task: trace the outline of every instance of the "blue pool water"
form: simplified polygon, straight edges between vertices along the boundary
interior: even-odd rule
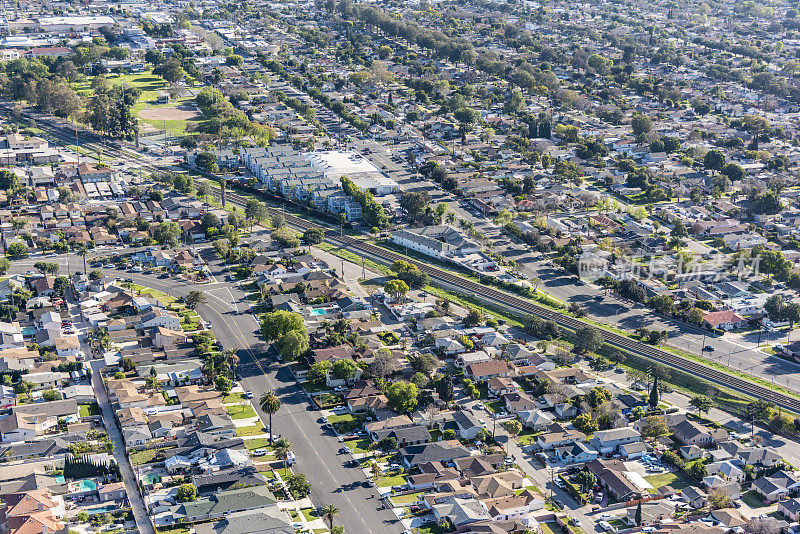
[[[327,311],[325,309],[319,308],[317,309],[313,309],[311,313],[311,314],[316,316],[323,315],[327,314]]]
[[[57,475],[59,476],[55,476],[54,479],[57,483],[61,484],[65,483],[65,477],[62,475]]]
[[[100,507],[85,510],[88,515],[93,515],[110,512],[117,510],[117,506],[113,504],[107,505]]]
[[[31,327],[25,327],[21,329],[22,335],[26,337],[30,336],[34,336],[36,332],[35,328]]]

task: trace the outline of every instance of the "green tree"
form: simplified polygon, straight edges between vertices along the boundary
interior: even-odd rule
[[[232,386],[231,380],[227,376],[221,375],[217,375],[214,380],[215,388],[219,391],[224,395],[226,395],[230,393]]]
[[[188,483],[184,483],[179,486],[177,490],[176,497],[177,502],[192,502],[197,500],[197,490],[194,484]]]
[[[11,259],[19,259],[24,258],[28,256],[28,248],[21,242],[17,241],[12,243],[7,247],[6,252],[7,256]]]
[[[454,398],[454,391],[452,379],[449,375],[441,377],[436,384],[436,392],[438,393],[440,400],[444,401],[448,403]]]
[[[605,403],[610,401],[612,397],[611,393],[607,390],[601,387],[594,387],[587,396],[589,404],[592,408],[596,408]]]
[[[599,430],[599,426],[597,421],[590,414],[586,413],[580,413],[573,421],[573,426],[577,429],[585,434],[591,434]]]
[[[276,310],[265,315],[261,324],[261,333],[265,340],[270,341],[277,340],[285,334],[291,331],[305,330],[302,316],[298,314],[286,311]]]
[[[329,530],[333,530],[333,521],[335,516],[339,515],[340,511],[337,507],[332,504],[327,504],[320,509],[320,515],[327,520],[328,524]]]
[[[310,344],[310,338],[308,333],[304,327],[302,330],[295,330],[288,332],[281,337],[276,343],[282,357],[287,361],[296,361],[301,356],[308,351]]]
[[[708,413],[712,407],[713,408],[715,403],[712,399],[705,395],[697,395],[691,399],[689,404],[697,410],[699,416],[701,416],[703,412]]]
[[[581,352],[595,352],[601,348],[604,342],[603,336],[600,330],[588,325],[575,330],[575,349]]]
[[[305,475],[301,474],[291,474],[287,480],[287,486],[295,499],[301,499],[307,496],[311,490],[311,486],[306,479]]]
[[[522,430],[522,425],[518,420],[514,419],[505,423],[505,427],[509,434],[515,436],[519,434]]]
[[[582,493],[586,493],[597,484],[597,478],[595,474],[588,470],[589,469],[584,468],[575,475],[575,481],[580,487]]]
[[[401,301],[409,291],[409,286],[403,281],[398,279],[394,279],[386,282],[384,286],[384,291],[395,299],[395,301]]]
[[[332,367],[332,363],[327,360],[319,362],[312,365],[307,373],[306,377],[310,382],[315,383],[321,383],[326,379],[328,371],[330,371]]]
[[[398,381],[391,384],[386,392],[389,406],[399,413],[410,413],[416,407],[417,403],[418,390],[416,386],[412,383],[402,381]]]
[[[339,379],[349,381],[355,378],[358,367],[355,361],[348,359],[339,359],[332,364],[331,370],[334,376]]]
[[[643,438],[657,437],[668,434],[669,430],[666,418],[662,415],[653,415],[645,418],[640,433]]]
[[[632,118],[631,125],[633,133],[637,138],[641,138],[647,134],[651,131],[653,126],[652,121],[647,115],[639,113],[635,113]]]
[[[184,299],[186,307],[190,309],[195,309],[199,305],[205,302],[206,298],[203,292],[195,290],[191,290]]]
[[[637,507],[635,513],[634,521],[635,521],[637,527],[641,527],[642,525],[642,507],[641,498],[638,502]]]
[[[722,171],[726,164],[726,160],[725,156],[721,151],[717,150],[709,150],[704,157],[704,167],[709,170],[713,172]]]
[[[319,244],[323,242],[325,233],[324,229],[320,228],[311,228],[306,230],[303,234],[303,240],[307,243],[311,245]]]
[[[659,401],[658,381],[658,377],[655,377],[653,381],[652,387],[650,393],[648,403],[649,407],[654,410],[658,407]]]
[[[274,445],[273,434],[272,416],[280,410],[281,406],[281,403],[274,391],[268,390],[263,393],[259,399],[259,407],[269,416],[269,440],[271,445]]]

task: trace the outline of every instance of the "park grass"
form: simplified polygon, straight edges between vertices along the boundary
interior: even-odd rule
[[[227,406],[226,408],[228,413],[232,419],[243,419],[257,417],[255,410],[249,405],[234,405],[232,406]]]
[[[139,118],[139,111],[184,105],[194,100],[188,97],[178,99],[166,104],[155,104],[159,91],[169,90],[169,84],[161,77],[148,70],[141,73],[118,75],[110,74],[106,76],[110,85],[123,85],[127,88],[132,87],[140,89],[141,93],[138,100],[132,107],[131,112],[133,116],[138,118],[140,122],[147,124],[162,131],[165,127],[172,135],[181,136],[185,134],[185,125],[190,122],[197,123],[204,121],[202,117],[185,120],[171,120],[163,121]],[[75,89],[81,94],[91,94],[90,81],[79,85]]]
[[[100,415],[101,412],[99,406],[96,402],[89,404],[79,404],[79,413],[80,417],[87,417],[96,415]]]
[[[249,436],[259,435],[265,433],[265,429],[261,424],[256,425],[241,427],[236,427],[236,435],[240,437]]]

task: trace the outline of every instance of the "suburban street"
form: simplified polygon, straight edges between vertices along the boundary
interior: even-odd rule
[[[337,437],[330,431],[324,431],[318,420],[321,412],[309,410],[310,404],[304,390],[298,386],[288,369],[266,356],[268,346],[258,338],[258,325],[253,316],[243,311],[249,307],[244,294],[235,284],[219,282],[201,285],[170,279],[160,279],[155,276],[112,270],[106,276],[119,276],[132,279],[134,283],[155,289],[176,297],[182,297],[196,289],[202,290],[208,299],[196,309],[205,321],[212,322],[212,330],[225,349],[236,349],[240,360],[237,372],[242,377],[241,386],[254,392],[255,400],[254,405],[264,424],[268,424],[268,418],[257,404],[258,397],[266,390],[274,390],[282,402],[282,408],[273,418],[274,432],[290,440],[297,459],[295,470],[306,475],[312,489],[311,499],[320,506],[333,503],[342,512],[335,521],[345,526],[346,532],[381,533],[400,533],[404,528],[390,508],[384,509],[373,488],[365,486],[367,478],[360,468],[344,468],[344,462],[349,458],[338,454],[340,444]],[[67,261],[72,272],[83,269],[83,258],[70,254],[55,259],[66,272]],[[116,424],[108,424],[109,433],[115,441],[115,454],[121,454],[123,471],[128,465]],[[225,268],[217,262],[210,262],[209,267],[217,280],[223,280]],[[13,272],[23,272],[31,268],[23,262],[15,262]],[[104,418],[114,421],[107,400],[104,405]],[[95,389],[103,387],[97,383],[100,373],[94,373]],[[122,471],[127,483],[136,479]],[[143,521],[148,521],[142,507]],[[350,264],[349,270],[361,267]],[[127,490],[138,492],[134,485]]]

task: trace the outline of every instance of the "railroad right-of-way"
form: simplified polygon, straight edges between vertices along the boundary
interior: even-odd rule
[[[573,330],[589,325],[583,321],[497,289],[489,287],[382,247],[323,228],[326,232],[325,240],[330,243],[359,254],[382,264],[390,264],[399,260],[407,261],[430,276],[433,281],[446,287],[500,307],[520,316],[535,315],[547,320],[554,320],[560,327]],[[608,330],[602,330],[605,341],[610,345],[649,359],[675,369],[745,394],[754,398],[767,400],[784,409],[800,414],[800,399],[795,397],[722,371],[662,349],[645,344]],[[316,224],[268,206],[269,215],[282,214],[289,225],[301,229],[322,228]],[[229,191],[226,198],[233,203],[244,206],[247,198]]]

